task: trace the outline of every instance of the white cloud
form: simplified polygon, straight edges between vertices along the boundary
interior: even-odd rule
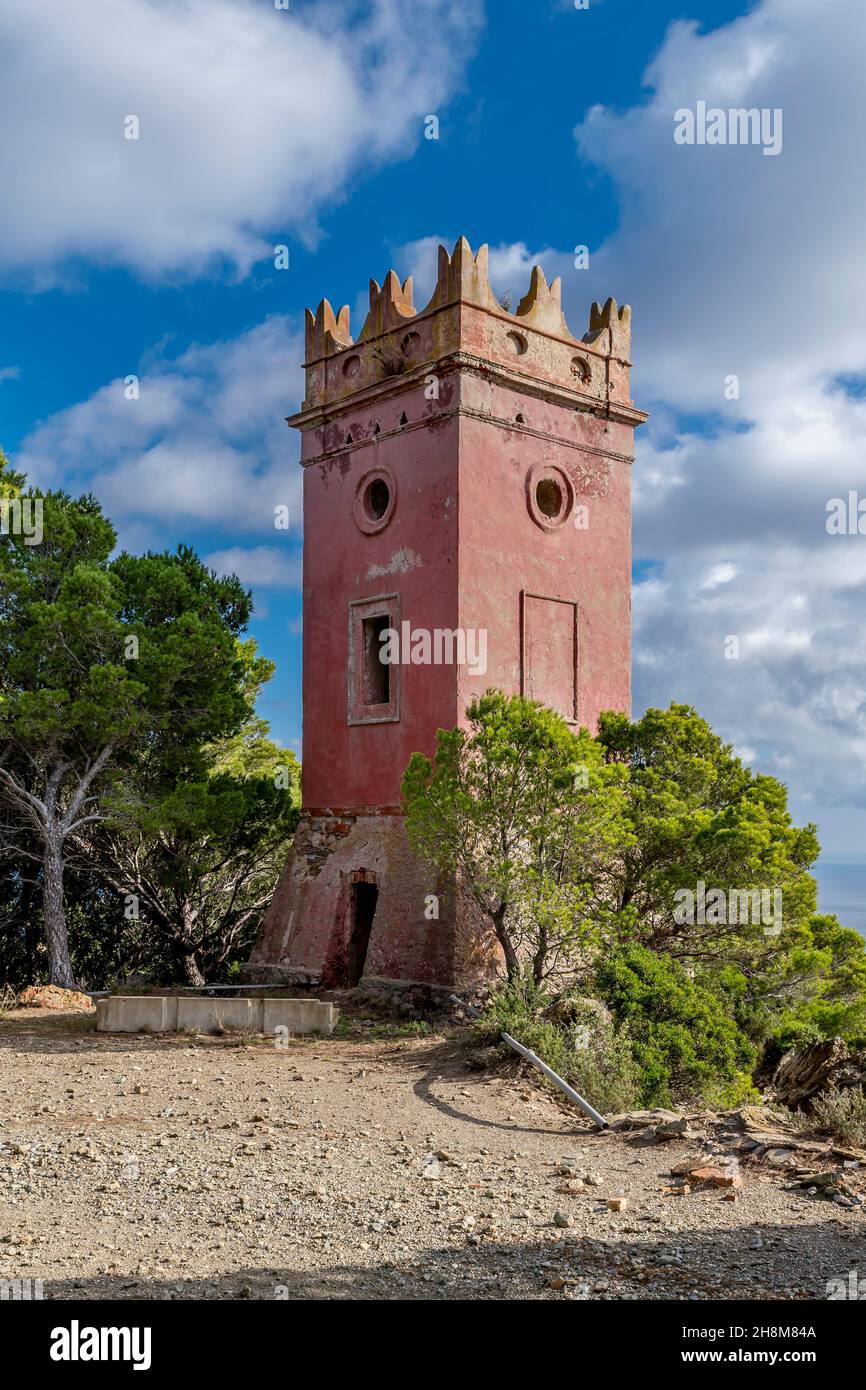
[[[0,219],[0,268],[34,273],[40,286],[57,281],[65,258],[82,257],[131,267],[146,276],[199,272],[226,260],[243,273],[286,235],[314,239],[318,209],[339,196],[351,175],[408,153],[423,134],[423,118],[447,100],[462,74],[481,22],[482,0],[313,0],[283,11],[257,0],[91,0],[84,4],[44,5],[28,0],[4,0],[0,12],[0,184],[9,214]],[[124,138],[126,117],[138,117],[139,139]]]
[[[6,380],[16,380],[20,375],[20,367],[12,365],[0,368],[0,384]]]
[[[288,505],[291,528],[301,527],[301,475],[298,439],[285,425],[285,416],[303,394],[302,340],[285,317],[272,316],[236,339],[194,346],[172,360],[152,352],[141,369],[138,399],[127,399],[123,377],[106,384],[85,401],[51,416],[31,432],[16,455],[16,462],[38,486],[61,486],[71,492],[93,490],[113,520],[120,524],[124,544],[159,542],[160,531],[198,522],[225,533],[274,530],[275,506]]]
[[[244,585],[266,588],[283,587],[299,587],[301,583],[301,566],[300,555],[275,546],[262,545],[251,548],[234,547],[215,552],[205,557],[205,563],[220,574],[237,576]]]
[[[679,698],[694,704],[757,765],[787,780],[795,812],[817,820],[828,852],[862,852],[866,822],[866,628],[866,537],[832,537],[826,533],[826,501],[865,485],[866,402],[840,388],[837,377],[866,373],[866,319],[856,310],[866,294],[866,270],[860,250],[866,189],[851,165],[866,118],[866,12],[859,0],[834,0],[832,24],[823,9],[799,0],[766,0],[724,28],[700,34],[695,23],[674,24],[646,76],[650,96],[644,105],[622,113],[596,108],[576,128],[579,151],[612,177],[623,214],[615,234],[592,254],[592,271],[566,278],[570,303],[613,293],[634,308],[634,393],[657,417],[639,434],[635,479],[635,553],[663,563],[635,592],[635,694],[638,707]],[[783,108],[784,150],[772,160],[752,146],[692,147],[673,144],[673,112],[701,99],[714,105]],[[705,414],[704,429],[680,425],[683,412]],[[725,377],[739,378],[739,401],[724,398]],[[739,660],[725,659],[726,636],[739,637]]]
[[[645,77],[652,94],[646,104],[621,113],[596,106],[576,128],[579,151],[614,179],[624,215],[613,237],[593,254],[593,280],[615,280],[617,297],[633,303],[642,393],[690,409],[713,409],[746,419],[763,412],[769,402],[799,398],[806,417],[822,385],[835,373],[861,370],[866,358],[866,319],[855,309],[866,293],[866,266],[851,233],[866,220],[866,186],[852,168],[866,109],[862,71],[866,56],[866,13],[860,0],[834,0],[832,24],[822,8],[801,0],[766,0],[724,28],[701,34],[695,21],[674,24]],[[673,142],[674,112],[704,99],[711,106],[783,108],[784,143],[781,155],[767,160],[756,146],[677,146]],[[724,400],[723,381],[729,372],[740,376],[740,405]],[[579,294],[580,274],[570,278]]]
[[[736,576],[736,566],[728,562],[723,562],[713,566],[701,585],[704,590],[711,590],[728,583]]]

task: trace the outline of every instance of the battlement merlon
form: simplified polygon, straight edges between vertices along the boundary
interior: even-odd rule
[[[402,281],[392,269],[382,285],[370,280],[368,313],[357,340],[351,337],[349,306],[343,306],[337,315],[325,298],[314,315],[306,310],[305,356],[306,392],[302,410],[288,422],[303,429],[320,415],[382,385],[393,390],[397,379],[448,359],[487,362],[528,383],[546,384],[574,395],[576,405],[610,414],[611,405],[638,424],[645,417],[632,404],[629,393],[631,310],[610,298],[603,306],[592,304],[588,331],[581,340],[573,337],[562,311],[560,277],[548,284],[540,265],[532,268],[529,288],[513,312],[497,299],[489,283],[487,245],[474,252],[462,236],[451,254],[440,245],[436,286],[429,302],[420,312],[414,307],[412,277]]]

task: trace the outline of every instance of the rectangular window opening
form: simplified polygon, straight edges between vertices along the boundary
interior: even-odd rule
[[[391,650],[385,636],[387,630],[401,632],[401,599],[399,593],[387,593],[349,602],[348,665],[348,721],[350,725],[395,722],[400,720],[401,669],[397,655]]]

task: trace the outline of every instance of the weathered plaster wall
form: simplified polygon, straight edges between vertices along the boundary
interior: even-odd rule
[[[521,690],[521,591],[577,601],[577,720],[594,731],[599,713],[605,709],[630,710],[631,547],[630,464],[617,454],[631,453],[627,427],[486,382],[473,373],[462,379],[461,398],[471,414],[461,418],[459,504],[459,625],[488,628],[488,670],[482,678],[460,671],[458,699],[462,713],[468,698],[491,685],[514,693]],[[564,471],[574,490],[573,504],[561,527],[545,530],[533,520],[526,495],[533,468],[551,464]],[[559,643],[564,625],[559,614],[550,616],[551,639]],[[552,654],[551,667],[568,660],[568,653]],[[524,692],[540,699],[544,692],[527,687]],[[586,528],[574,525],[577,518],[589,520]]]
[[[451,628],[457,625],[457,535],[458,417],[448,414],[450,382],[434,410],[420,387],[364,411],[350,411],[331,430],[305,435],[305,456],[320,452],[323,441],[335,448],[350,435],[356,447],[304,469],[304,534],[303,805],[309,807],[399,805],[401,775],[413,750],[432,752],[437,728],[453,726],[457,719],[457,694],[453,670],[443,667],[403,666],[400,671],[400,722],[351,726],[347,724],[348,601],[394,592],[400,593],[402,614],[414,627]],[[378,534],[364,534],[354,522],[353,503],[359,481],[373,468],[387,468],[396,483],[396,505],[391,520]],[[420,430],[399,426],[403,414],[409,422],[428,421]]]
[[[428,985],[473,983],[490,964],[477,930],[462,930],[466,909],[458,913],[454,883],[421,865],[409,850],[401,815],[349,815],[304,817],[269,910],[262,939],[250,963],[262,981],[275,977],[296,978],[295,967],[299,966],[327,986],[345,985],[350,931],[350,897],[352,877],[363,871],[365,881],[377,883],[380,894],[366,962],[365,977],[393,978]],[[435,899],[438,918],[426,916],[431,899]]]

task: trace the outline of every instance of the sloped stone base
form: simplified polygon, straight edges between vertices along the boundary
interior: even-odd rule
[[[352,929],[352,884],[373,884],[379,893],[361,981],[392,980],[419,985],[458,988],[488,975],[493,961],[485,937],[452,880],[426,867],[410,852],[402,815],[368,809],[304,814],[265,920],[262,937],[243,973],[247,981],[276,982],[284,970],[295,984],[298,972],[317,978],[324,987],[340,987],[349,984],[349,952]]]

